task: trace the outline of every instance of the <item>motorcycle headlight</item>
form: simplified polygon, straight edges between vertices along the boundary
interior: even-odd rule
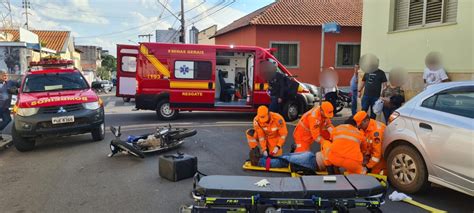
[[[39,109],[40,108],[19,108],[19,107],[15,109],[15,111],[17,115],[25,117],[30,116],[37,114],[37,113]]]
[[[94,101],[96,102],[91,102],[83,103],[84,108],[90,110],[95,110],[100,108],[100,105],[98,101]]]

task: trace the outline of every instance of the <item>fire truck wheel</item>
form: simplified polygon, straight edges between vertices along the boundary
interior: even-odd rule
[[[130,102],[131,98],[127,97],[124,97],[123,100],[125,102]]]
[[[297,103],[294,101],[289,101],[284,104],[282,114],[286,121],[293,121],[298,119],[299,112],[299,108]]]
[[[165,99],[158,102],[156,110],[157,116],[158,116],[160,120],[172,120],[176,119],[178,115],[178,111],[173,109],[171,109],[169,101],[166,99]]]
[[[21,137],[15,129],[16,128],[12,128],[12,135],[13,143],[16,149],[21,152],[25,152],[33,150],[35,146],[35,141],[36,140],[32,139]]]
[[[103,123],[97,128],[92,130],[91,133],[93,140],[94,141],[100,141],[104,139],[105,137],[105,124]]]

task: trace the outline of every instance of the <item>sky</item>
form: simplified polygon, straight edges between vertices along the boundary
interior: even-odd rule
[[[138,38],[138,34],[154,34],[156,29],[178,28],[180,24],[176,17],[180,10],[180,0],[30,0],[29,19],[29,28],[40,30],[64,30],[71,31],[77,45],[97,45],[109,50],[111,54],[115,55],[116,44],[135,44],[141,41],[147,41],[147,38]],[[193,26],[201,30],[216,24],[219,30],[233,21],[247,14],[273,2],[275,0],[185,0],[185,22],[188,29]],[[24,25],[26,20],[22,6],[22,0],[10,0],[13,22],[18,25]],[[166,6],[173,14],[164,8],[162,4]]]

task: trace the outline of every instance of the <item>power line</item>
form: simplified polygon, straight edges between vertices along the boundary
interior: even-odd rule
[[[109,16],[97,15],[97,13],[92,11],[88,11],[79,9],[76,11],[73,12],[77,12],[85,14],[92,15],[93,15],[97,17],[105,18],[118,19],[130,19],[130,17],[118,16]],[[32,3],[33,6],[46,9],[54,10],[61,13],[66,15],[70,15],[70,12],[60,8],[49,7],[38,4]]]
[[[89,36],[85,36],[75,37],[79,39],[87,38],[100,37],[112,35],[119,34],[133,30],[138,29],[145,26],[156,23],[163,21],[161,20],[154,20],[156,21],[149,22],[145,24],[144,24],[134,27],[119,31],[112,32],[103,34],[91,35]]]
[[[174,14],[171,10],[167,8],[167,6],[160,2],[162,1],[158,0],[156,1],[165,9],[173,16],[177,19],[179,19],[179,17]]]
[[[193,23],[187,26],[190,26],[210,16],[220,11],[233,4],[237,1],[235,0],[231,0],[233,1],[225,5],[219,9],[201,18],[196,21],[192,22]]]
[[[213,6],[207,9],[201,13],[189,19],[190,20],[192,20],[200,16],[205,15],[206,12],[207,14],[207,12],[212,10],[217,7],[225,3],[227,1],[225,0],[221,0],[220,2]]]

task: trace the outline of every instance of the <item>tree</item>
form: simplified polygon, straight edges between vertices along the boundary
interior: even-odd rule
[[[115,72],[116,71],[117,61],[115,57],[111,55],[105,55],[103,58],[101,65],[109,71],[111,72]]]
[[[109,70],[105,67],[101,67],[97,69],[97,75],[100,79],[105,80],[111,80],[111,71]]]

